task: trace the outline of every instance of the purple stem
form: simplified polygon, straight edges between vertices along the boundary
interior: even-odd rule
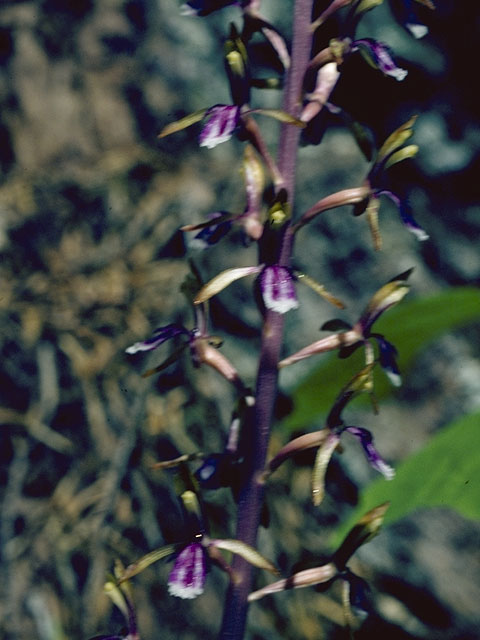
[[[239,493],[236,538],[255,547],[263,503],[264,487],[262,476],[265,467],[278,383],[278,365],[283,339],[283,316],[273,311],[266,311],[264,321],[256,387],[256,403],[250,425],[245,426],[251,430],[249,437],[252,453],[245,479]],[[310,59],[311,43],[311,20],[313,0],[295,0],[291,64],[284,94],[283,109],[298,117],[302,103],[303,79]],[[248,606],[247,596],[252,589],[253,567],[237,554],[232,565],[236,578],[235,583],[231,583],[227,593],[219,640],[241,640],[244,636]],[[300,132],[298,128],[290,125],[283,125],[281,130],[278,157],[278,167],[283,177],[283,186],[287,191],[289,203],[293,208],[296,163]],[[279,263],[289,265],[294,236],[287,230],[279,239]]]

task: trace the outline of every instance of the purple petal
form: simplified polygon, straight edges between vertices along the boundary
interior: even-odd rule
[[[205,227],[198,233],[194,237],[189,243],[189,248],[200,249],[205,249],[217,243],[230,231],[232,224],[231,220],[225,220],[217,224],[213,223],[210,225]],[[225,216],[232,217],[228,214],[216,212],[208,216],[213,219],[218,218],[225,218]]]
[[[411,209],[407,202],[401,199],[394,193],[388,190],[381,190],[377,192],[377,196],[384,195],[390,198],[397,206],[403,223],[408,230],[416,236],[419,241],[424,241],[430,238],[429,236],[425,231],[414,219],[411,213]]]
[[[408,72],[396,65],[391,55],[389,48],[383,43],[370,38],[366,38],[364,39],[356,40],[354,43],[354,51],[357,47],[363,55],[366,56],[368,61],[370,62],[382,72],[386,75],[394,78],[398,81],[402,81],[407,76]]]
[[[206,121],[200,134],[199,139],[199,144],[208,148],[212,148],[223,142],[227,141],[231,138],[238,123],[239,117],[239,107],[234,105],[215,105],[208,110],[205,115]]]
[[[348,582],[349,586],[349,599],[350,605],[355,614],[356,617],[363,619],[372,611],[372,607],[369,596],[370,592],[370,587],[366,581],[347,569],[342,578]]]
[[[401,385],[401,376],[396,361],[397,351],[395,347],[382,336],[379,334],[370,334],[376,339],[379,346],[379,352],[380,350],[379,358],[380,364],[393,385],[397,387]]]
[[[155,329],[155,330],[152,336],[146,340],[138,342],[132,345],[125,350],[127,354],[134,354],[140,351],[147,351],[155,349],[166,341],[175,337],[175,336],[183,334],[190,335],[190,332],[181,325],[175,324],[169,324],[169,325]]]
[[[292,276],[288,268],[277,265],[265,266],[260,276],[260,286],[263,300],[266,308],[282,314],[298,307],[298,301]]]
[[[238,460],[233,454],[228,453],[211,454],[203,463],[199,469],[194,474],[203,489],[213,490],[222,487],[229,486],[234,479],[235,475],[235,465],[238,469]]]
[[[373,444],[373,436],[368,430],[358,427],[352,426],[344,428],[346,430],[358,439],[359,439],[367,457],[368,461],[372,467],[383,475],[388,480],[393,479],[395,472],[393,468],[384,461]]]
[[[186,599],[192,599],[203,593],[206,575],[206,568],[205,551],[201,544],[197,543],[191,543],[181,551],[177,557],[173,568],[170,573],[168,581],[168,590],[171,595]]]

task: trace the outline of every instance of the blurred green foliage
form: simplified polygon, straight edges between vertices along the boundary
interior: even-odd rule
[[[387,501],[391,503],[384,520],[384,524],[392,523],[420,508],[436,507],[440,506],[454,509],[464,516],[473,520],[480,520],[480,475],[478,471],[478,453],[480,449],[480,412],[464,416],[439,431],[423,449],[409,457],[397,467],[395,480],[389,482],[383,479],[373,482],[363,493],[360,503],[351,515],[336,532],[331,545],[338,545],[351,527],[365,511]]]

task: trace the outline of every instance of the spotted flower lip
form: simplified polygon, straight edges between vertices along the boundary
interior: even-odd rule
[[[204,146],[210,149],[224,142],[229,140],[232,136],[239,122],[240,108],[235,105],[227,105],[217,104],[207,110],[204,117],[206,119],[199,137],[199,142],[200,146]]]
[[[201,544],[194,542],[187,546],[177,555],[174,566],[170,573],[168,580],[168,594],[185,599],[192,599],[202,594],[204,590],[206,575],[206,562],[205,551]]]
[[[260,276],[260,286],[262,297],[266,308],[277,312],[283,314],[293,309],[298,308],[298,301],[292,276],[290,271],[287,267],[276,265],[269,265],[264,268]]]

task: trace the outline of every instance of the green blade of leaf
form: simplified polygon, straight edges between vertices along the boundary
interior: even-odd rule
[[[418,509],[439,506],[454,509],[465,517],[474,520],[480,520],[480,478],[478,472],[478,452],[480,448],[480,412],[460,418],[438,432],[423,449],[412,455],[396,467],[396,475],[393,481],[378,480],[372,483],[363,493],[361,503],[352,516],[335,534],[331,544],[335,547],[363,511],[382,501],[390,500],[390,507],[385,516],[385,524],[390,524]]]

